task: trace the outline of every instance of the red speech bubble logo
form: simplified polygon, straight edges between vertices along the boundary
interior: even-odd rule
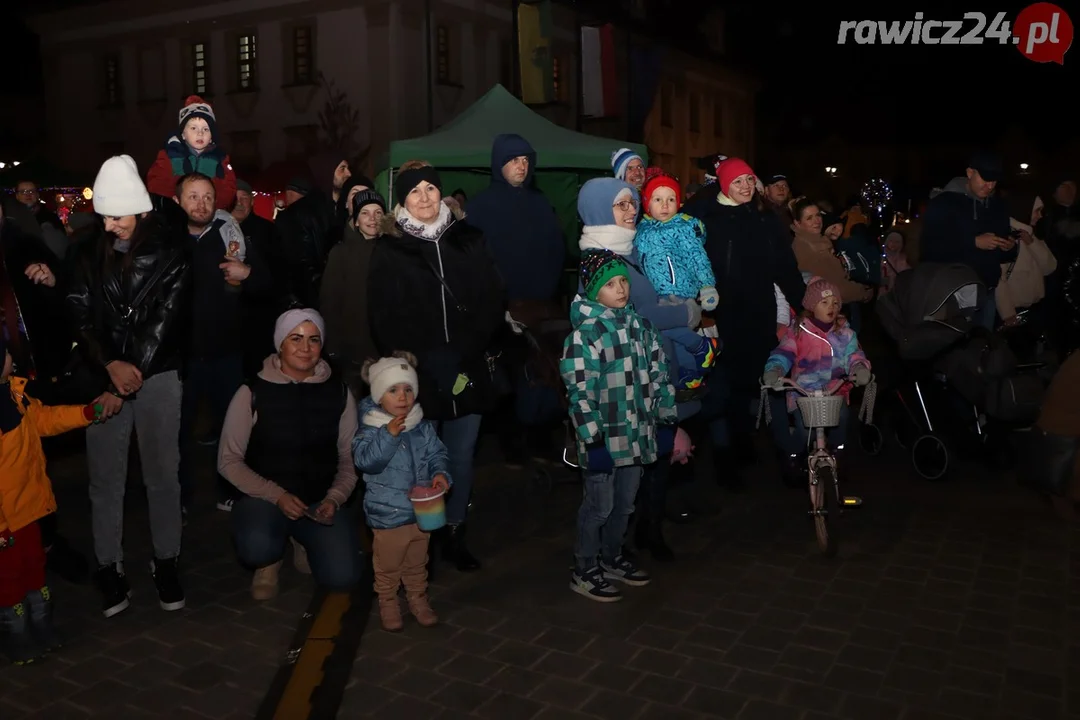
[[[1040,63],[1055,62],[1063,66],[1064,55],[1070,47],[1073,40],[1074,30],[1071,18],[1063,9],[1051,3],[1041,2],[1027,6],[1019,13],[1013,25],[1013,42],[1021,53],[1030,60]]]

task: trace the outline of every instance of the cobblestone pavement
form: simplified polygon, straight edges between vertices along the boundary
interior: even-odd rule
[[[531,482],[529,474],[487,465],[479,484],[472,531],[487,567],[469,576],[444,569],[434,578],[432,596],[444,624],[427,631],[410,622],[399,636],[382,633],[373,616],[362,639],[338,717],[345,718],[637,719],[726,718],[734,720],[982,720],[1080,718],[1080,558],[1072,553],[1075,531],[1053,519],[1039,499],[975,467],[945,486],[912,479],[903,455],[852,460],[846,474],[850,491],[864,496],[865,508],[843,520],[840,558],[821,559],[805,516],[804,493],[780,488],[764,466],[755,489],[742,497],[724,497],[703,481],[693,488],[696,508],[714,511],[694,524],[669,529],[679,561],[666,567],[646,563],[656,576],[650,587],[628,589],[624,603],[592,604],[567,589],[574,508],[581,492],[573,483],[550,488]],[[89,589],[55,583],[60,622],[71,642],[58,656],[37,667],[0,669],[0,718],[252,718],[311,596],[309,582],[287,567],[278,599],[258,605],[247,596],[248,575],[234,563],[227,538],[227,516],[207,508],[187,528],[184,563],[189,608],[173,615],[158,611],[146,567],[148,539],[137,485],[131,484],[128,569],[136,593],[133,610],[109,621],[101,618]],[[63,504],[62,526],[71,538],[88,543],[81,457],[55,463]]]

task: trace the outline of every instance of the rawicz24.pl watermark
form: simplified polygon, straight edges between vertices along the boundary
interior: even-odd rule
[[[880,20],[842,20],[839,24],[837,44],[884,45],[979,45],[993,43],[1015,46],[1026,57],[1037,62],[1055,62],[1061,65],[1073,39],[1073,25],[1068,13],[1052,3],[1039,2],[1025,8],[1011,21],[1007,13],[1001,12],[990,18],[983,12],[968,12],[957,20],[926,19],[923,12],[917,12],[914,19],[886,21]]]

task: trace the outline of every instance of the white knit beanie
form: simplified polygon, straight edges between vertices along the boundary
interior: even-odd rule
[[[280,350],[286,338],[301,324],[309,321],[316,326],[324,344],[325,342],[325,322],[320,313],[313,309],[306,308],[289,310],[279,316],[275,324],[274,335],[274,345],[276,350]]]
[[[122,217],[151,212],[153,208],[149,194],[141,178],[135,161],[128,155],[112,156],[103,163],[96,177],[92,190],[93,210],[100,215],[108,217]]]
[[[418,393],[418,379],[416,370],[405,359],[398,357],[383,357],[372,364],[368,371],[369,382],[371,389],[371,397],[377,404],[390,388],[398,384],[405,384],[413,388],[414,394]]]

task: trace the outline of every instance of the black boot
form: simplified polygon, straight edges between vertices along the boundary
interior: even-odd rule
[[[743,466],[734,452],[729,448],[716,447],[714,465],[715,478],[717,485],[725,488],[730,492],[737,494],[744,492],[745,484],[742,476],[743,472]]]
[[[453,562],[460,572],[471,572],[480,568],[480,563],[471,553],[468,549],[465,542],[466,530],[466,525],[463,523],[458,525],[449,527],[448,542],[446,548],[449,552],[447,560]]]
[[[32,635],[27,611],[23,602],[12,607],[0,608],[0,649],[10,660],[14,665],[23,665],[32,663],[40,659],[44,653]]]
[[[29,617],[32,634],[44,651],[52,652],[62,648],[62,643],[55,630],[53,620],[53,604],[49,587],[45,586],[39,590],[28,593],[24,601]]]
[[[779,459],[781,470],[781,478],[784,485],[789,488],[805,490],[808,484],[807,467],[807,458],[801,454],[783,454]]]
[[[85,584],[89,582],[89,566],[86,556],[76,550],[61,536],[56,536],[51,545],[46,549],[47,568],[64,580],[73,584]]]
[[[648,551],[655,560],[661,562],[670,562],[674,560],[674,553],[668,545],[662,533],[662,521],[641,518],[635,530],[635,546],[642,551]]]

